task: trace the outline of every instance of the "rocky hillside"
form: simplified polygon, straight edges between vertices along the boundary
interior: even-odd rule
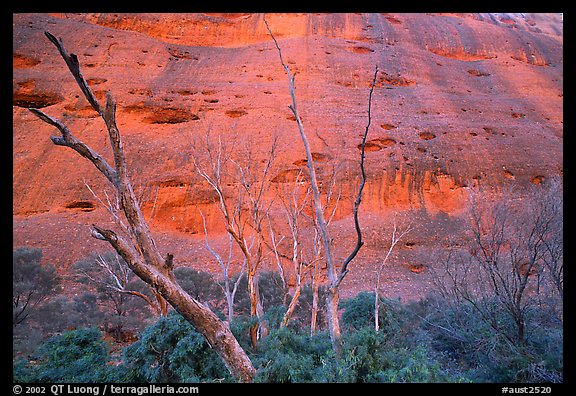
[[[322,178],[328,180],[334,168],[342,196],[334,222],[334,238],[340,238],[343,249],[354,244],[351,222],[352,202],[358,182],[359,143],[367,121],[367,100],[375,64],[379,68],[372,106],[372,124],[367,141],[367,181],[361,215],[368,239],[345,285],[354,290],[373,287],[369,282],[388,239],[385,226],[394,213],[407,214],[418,226],[403,246],[391,272],[389,295],[415,296],[425,287],[427,262],[421,258],[456,230],[466,207],[467,188],[477,186],[532,185],[563,173],[563,25],[561,15],[535,14],[270,14],[265,16],[281,47],[286,64],[297,73],[295,82],[298,104]],[[111,222],[109,213],[87,187],[105,200],[106,181],[91,164],[70,150],[52,145],[49,136],[57,132],[26,110],[36,107],[65,122],[76,136],[110,159],[106,129],[80,92],[58,52],[43,34],[45,30],[62,39],[68,51],[77,54],[84,76],[100,99],[110,90],[118,103],[117,119],[134,180],[142,195],[142,207],[163,249],[174,253],[178,264],[213,269],[203,246],[204,236],[199,208],[205,213],[212,238],[225,240],[216,203],[216,197],[193,169],[193,149],[209,135],[230,149],[232,157],[244,158],[248,151],[256,163],[266,159],[274,136],[278,137],[278,149],[270,177],[269,200],[298,176],[307,163],[294,118],[287,106],[290,102],[287,79],[261,14],[15,14],[13,18],[13,245],[42,247],[46,258],[65,267],[93,250],[108,249],[104,244],[89,237],[88,226],[93,223],[105,225]]]

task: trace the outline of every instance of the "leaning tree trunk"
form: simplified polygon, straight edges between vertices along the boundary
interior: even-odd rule
[[[50,137],[54,144],[71,148],[92,162],[96,167],[114,186],[120,198],[120,205],[128,223],[128,232],[131,237],[129,241],[115,232],[92,225],[92,236],[108,242],[126,262],[131,270],[172,306],[201,333],[209,344],[220,356],[235,379],[244,382],[251,382],[255,374],[255,370],[250,360],[233,335],[227,322],[223,322],[205,305],[193,298],[180,287],[173,276],[173,256],[168,253],[164,258],[156,245],[141,211],[128,176],[125,156],[115,118],[116,106],[111,94],[107,91],[105,107],[99,103],[82,75],[76,55],[67,53],[61,40],[46,32],[46,36],[55,44],[88,101],[99,114],[106,124],[114,157],[114,168],[101,156],[75,137],[64,124],[37,109],[30,109],[31,112],[47,123],[59,129],[61,136]]]
[[[93,225],[92,233],[94,237],[108,241],[116,251],[120,254],[137,276],[150,285],[156,290],[188,321],[201,333],[212,348],[220,355],[231,374],[240,382],[251,382],[255,373],[254,367],[242,348],[241,348],[226,322],[222,322],[210,308],[193,298],[175,281],[171,267],[165,265],[162,269],[148,265],[130,243],[112,231],[103,229]]]

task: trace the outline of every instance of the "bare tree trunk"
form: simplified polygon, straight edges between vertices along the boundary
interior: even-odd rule
[[[287,327],[296,307],[298,304],[298,300],[300,296],[301,292],[301,284],[299,281],[296,286],[295,290],[289,305],[285,314],[283,317],[282,325],[283,327]]]
[[[379,307],[380,297],[379,299],[380,291],[380,270],[378,273],[377,282],[375,290],[375,298],[374,313],[374,317],[375,331],[378,332],[379,330]]]
[[[234,301],[238,286],[244,274],[246,259],[240,270],[240,273],[234,284],[231,291],[230,286],[229,270],[232,259],[232,246],[233,244],[232,237],[229,233],[229,252],[227,261],[225,262],[223,258],[209,245],[208,234],[204,213],[200,212],[203,221],[203,225],[205,236],[205,245],[207,249],[219,263],[222,271],[223,284],[222,288],[227,302],[227,313],[228,322],[231,324],[234,316]]]
[[[213,156],[211,144],[207,139],[207,150],[210,157],[210,171],[206,171],[198,158],[193,157],[194,165],[200,176],[205,179],[218,195],[219,203],[219,208],[222,214],[226,230],[240,249],[245,260],[249,294],[251,303],[251,316],[258,318],[258,323],[250,329],[250,333],[253,347],[257,348],[257,341],[259,337],[265,337],[268,333],[267,325],[263,317],[263,310],[257,285],[257,272],[263,258],[262,246],[264,242],[263,234],[263,222],[267,215],[267,209],[264,203],[264,192],[268,173],[275,155],[276,142],[275,138],[270,151],[270,155],[261,174],[258,179],[253,173],[254,164],[251,160],[251,156],[247,155],[248,165],[243,165],[229,158],[222,158],[222,144],[219,140],[217,153]],[[238,186],[236,200],[233,204],[233,209],[224,193],[223,167],[228,160],[235,166]],[[246,226],[251,228],[246,233]],[[250,236],[251,242],[247,242]]]
[[[312,281],[312,299],[313,297],[312,306],[310,331],[311,336],[316,333],[317,323],[317,319],[319,303],[319,282],[316,276],[313,276]]]
[[[314,239],[313,246],[315,259],[315,263],[312,275],[312,305],[310,334],[313,335],[315,334],[317,326],[317,322],[319,307],[319,289],[322,282],[322,274],[321,257],[322,257],[320,236],[316,224],[314,224]]]
[[[255,272],[248,272],[248,286],[251,305],[251,316],[258,319],[258,323],[250,328],[250,335],[253,347],[257,349],[258,341],[261,337],[266,337],[268,334],[267,326],[263,318],[264,314],[260,298],[258,279],[259,280]]]
[[[377,271],[377,278],[375,290],[375,306],[374,310],[375,322],[375,331],[378,332],[379,330],[379,308],[381,277],[384,268],[393,250],[396,245],[405,235],[411,231],[411,225],[409,225],[404,231],[397,235],[397,226],[396,219],[394,219],[393,228],[391,239],[391,243],[389,248]]]
[[[124,259],[135,273],[145,282],[151,285],[185,318],[203,335],[208,343],[221,357],[232,375],[238,380],[244,382],[251,382],[255,373],[255,369],[231,332],[227,323],[222,321],[205,305],[193,298],[176,283],[171,272],[148,265],[129,243],[111,230],[106,230],[93,225],[93,234],[96,238],[108,241],[112,246]]]
[[[337,269],[333,260],[329,233],[320,194],[312,155],[307,137],[305,133],[303,124],[298,112],[295,91],[294,80],[295,76],[284,62],[281,50],[265,18],[264,21],[268,31],[273,40],[278,51],[281,63],[288,76],[289,88],[292,103],[289,107],[295,117],[301,139],[303,143],[306,155],[313,197],[316,219],[323,241],[329,282],[327,300],[327,316],[329,333],[333,348],[337,355],[341,355],[341,336],[338,311],[339,301],[339,288],[341,283],[348,271],[347,267],[357,254],[363,244],[361,231],[358,219],[358,209],[361,202],[362,193],[366,180],[364,165],[365,151],[365,144],[371,121],[371,101],[378,71],[376,66],[369,96],[368,111],[368,123],[362,138],[360,164],[362,179],[354,206],[354,219],[357,236],[357,243],[350,255],[344,261],[339,271]]]
[[[173,256],[168,253],[164,259],[158,250],[142,214],[129,179],[122,144],[115,120],[115,104],[111,94],[107,92],[105,108],[101,106],[80,72],[80,67],[76,55],[67,53],[61,41],[46,31],[46,36],[55,44],[88,101],[100,115],[106,124],[114,157],[115,168],[112,168],[104,158],[73,136],[65,125],[37,109],[29,110],[43,121],[59,129],[62,136],[51,136],[54,144],[69,147],[91,161],[96,167],[114,186],[120,198],[120,206],[127,220],[132,241],[128,241],[113,231],[92,225],[92,236],[98,239],[107,241],[126,262],[132,271],[157,292],[159,302],[167,301],[202,334],[211,347],[218,353],[235,379],[244,382],[251,382],[255,374],[255,370],[250,360],[231,332],[227,323],[223,322],[206,306],[193,298],[178,285],[173,274]]]

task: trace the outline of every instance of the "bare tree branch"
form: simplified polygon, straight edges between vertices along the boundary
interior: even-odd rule
[[[80,66],[76,54],[68,54],[61,39],[54,36],[50,32],[45,32],[45,34],[50,41],[56,46],[67,65],[71,73],[76,80],[83,93],[95,111],[102,115],[101,107],[95,96],[89,87],[80,70]]]
[[[126,262],[132,271],[145,282],[151,286],[162,312],[167,312],[167,301],[199,331],[220,356],[232,375],[239,381],[251,382],[255,374],[255,368],[226,323],[220,320],[209,308],[186,293],[176,281],[173,272],[173,256],[169,253],[163,256],[157,248],[148,226],[143,216],[127,172],[127,166],[122,143],[115,119],[116,106],[111,94],[107,92],[105,108],[100,105],[80,72],[80,67],[77,57],[73,54],[68,54],[61,41],[46,31],[46,36],[57,48],[86,98],[101,117],[106,125],[114,158],[115,170],[103,158],[73,136],[65,125],[36,109],[29,110],[43,121],[59,129],[63,137],[51,138],[55,144],[70,147],[92,162],[97,168],[116,188],[119,198],[119,206],[122,210],[127,221],[132,241],[128,241],[113,231],[93,225],[91,229],[92,236],[100,240],[107,241]]]
[[[228,322],[231,323],[234,316],[234,301],[238,286],[244,274],[246,264],[246,260],[243,260],[243,264],[240,270],[240,274],[234,283],[230,291],[230,279],[229,272],[232,259],[232,236],[228,233],[229,243],[229,252],[227,261],[224,260],[221,255],[212,248],[209,242],[205,216],[201,210],[200,212],[203,222],[205,237],[205,246],[212,256],[216,259],[220,266],[222,271],[223,284],[221,288],[225,295],[227,303],[228,315]]]
[[[322,207],[319,187],[318,185],[314,163],[309,143],[306,135],[304,131],[304,126],[297,110],[297,103],[295,93],[295,86],[294,84],[295,74],[292,74],[290,69],[284,62],[281,50],[276,39],[271,30],[265,17],[264,21],[268,31],[273,40],[279,55],[281,64],[286,72],[288,77],[289,85],[289,90],[292,102],[288,107],[292,112],[296,120],[300,136],[304,146],[307,160],[307,165],[310,175],[310,181],[313,194],[313,200],[317,219],[323,239],[329,271],[334,268],[330,245],[330,239]]]
[[[91,161],[96,167],[113,185],[117,186],[117,175],[113,168],[108,164],[106,160],[84,143],[75,137],[65,125],[58,120],[46,114],[40,110],[32,108],[28,110],[31,112],[43,121],[59,129],[62,135],[61,137],[55,136],[50,137],[54,144],[68,147],[74,150],[84,157]]]
[[[294,85],[295,76],[284,62],[281,49],[268,24],[265,17],[264,22],[269,33],[273,40],[280,58],[281,64],[287,74],[290,95],[292,103],[288,106],[295,118],[300,136],[305,150],[310,179],[317,225],[323,240],[328,277],[330,283],[327,297],[329,332],[334,351],[337,355],[341,355],[342,348],[341,344],[338,312],[339,298],[339,287],[348,271],[347,267],[357,254],[363,244],[361,231],[358,219],[358,210],[361,200],[362,191],[365,185],[366,177],[364,166],[365,143],[371,120],[371,103],[378,67],[376,66],[369,97],[368,116],[368,121],[362,141],[361,161],[362,180],[354,207],[354,217],[357,236],[357,243],[351,254],[344,261],[338,274],[333,261],[331,246],[331,240],[325,217],[312,154],[302,121],[298,111]]]
[[[412,230],[410,223],[402,232],[397,236],[398,228],[396,218],[394,218],[393,227],[390,244],[389,248],[385,256],[381,262],[377,272],[377,277],[375,291],[375,307],[374,311],[375,325],[375,331],[378,332],[379,330],[379,314],[380,294],[381,278],[382,272],[397,243],[407,234]]]
[[[348,257],[345,260],[341,268],[340,274],[336,283],[337,287],[341,282],[348,271],[347,268],[349,264],[355,257],[364,243],[362,240],[362,234],[358,218],[358,210],[361,203],[362,194],[366,181],[366,176],[364,164],[365,156],[365,145],[371,122],[371,111],[372,97],[378,71],[378,67],[376,65],[369,95],[367,115],[368,116],[368,120],[362,140],[361,147],[360,165],[362,178],[361,182],[354,205],[354,222],[357,235],[357,242],[355,247]]]
[[[115,203],[112,203],[108,194],[104,189],[104,194],[106,198],[106,203],[98,196],[87,182],[83,180],[84,184],[94,197],[100,204],[106,208],[115,221],[122,229],[127,235],[130,235],[130,230],[128,226],[123,221],[119,214],[120,210],[119,206],[119,202],[117,199]]]

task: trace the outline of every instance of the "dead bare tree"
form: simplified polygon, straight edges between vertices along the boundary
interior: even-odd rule
[[[109,252],[112,254],[104,254],[98,253],[86,261],[78,262],[75,267],[78,273],[78,278],[82,281],[86,280],[95,286],[116,294],[136,297],[144,301],[156,315],[166,316],[168,312],[168,306],[166,302],[157,292],[152,294],[156,297],[152,299],[144,293],[130,288],[130,284],[135,275],[124,260],[115,252]],[[152,289],[153,293],[156,290]]]
[[[379,330],[379,313],[380,299],[381,277],[383,270],[389,259],[395,247],[400,240],[411,231],[411,227],[410,223],[403,231],[398,230],[396,218],[394,218],[393,227],[389,248],[380,264],[377,272],[377,276],[375,290],[375,304],[374,308],[375,326],[375,331],[378,332]]]
[[[198,173],[214,190],[218,196],[220,211],[223,217],[225,229],[240,249],[244,258],[251,306],[251,316],[257,318],[258,323],[249,330],[253,347],[257,347],[258,339],[267,335],[268,331],[258,287],[258,271],[264,258],[264,223],[267,217],[269,206],[263,197],[268,184],[268,176],[276,153],[277,139],[274,139],[262,169],[258,169],[250,151],[250,147],[246,146],[245,161],[237,161],[223,154],[223,145],[220,138],[215,152],[207,134],[206,139],[206,149],[210,163],[208,167],[203,166],[196,149],[193,156],[194,167]],[[235,186],[235,192],[226,195],[225,188],[228,183]],[[225,174],[229,176],[233,180],[225,180]]]
[[[145,282],[150,285],[202,334],[211,347],[219,354],[229,371],[236,380],[244,382],[251,382],[255,374],[255,370],[250,360],[230,330],[228,323],[221,321],[207,306],[193,298],[176,282],[173,272],[173,254],[162,255],[155,242],[141,211],[128,174],[126,159],[119,131],[116,124],[116,105],[111,93],[107,92],[105,106],[98,101],[81,73],[78,59],[75,54],[67,52],[61,40],[46,31],[46,36],[57,48],[90,105],[100,116],[106,125],[113,153],[114,167],[109,164],[106,159],[75,137],[65,124],[37,109],[29,110],[43,121],[59,130],[62,136],[51,136],[52,142],[56,145],[70,148],[91,162],[106,178],[113,186],[119,198],[120,206],[129,230],[128,239],[112,230],[102,228],[92,224],[91,233],[93,237],[108,242],[126,262],[132,271]]]
[[[244,276],[246,265],[246,260],[244,259],[240,270],[239,275],[231,286],[230,269],[233,256],[233,241],[232,236],[228,234],[229,243],[228,244],[228,256],[225,261],[220,254],[210,246],[206,224],[205,217],[201,212],[205,235],[205,247],[218,262],[222,271],[222,282],[221,287],[225,296],[227,304],[227,314],[228,322],[231,323],[234,316],[234,302],[236,293],[241,280]]]
[[[357,243],[347,258],[343,260],[342,264],[338,270],[334,260],[331,245],[331,240],[325,217],[317,179],[314,161],[310,147],[298,109],[296,100],[294,80],[295,76],[283,60],[281,49],[267,22],[264,17],[265,25],[277,49],[281,64],[287,74],[290,93],[292,104],[288,106],[296,120],[300,136],[305,150],[315,210],[315,216],[322,238],[329,281],[327,302],[328,328],[333,348],[338,357],[341,353],[341,335],[338,312],[339,300],[339,290],[341,283],[348,272],[348,266],[356,256],[363,245],[362,234],[358,218],[358,210],[361,202],[362,194],[366,181],[366,175],[364,166],[365,152],[365,144],[371,121],[371,103],[378,70],[376,65],[369,95],[368,106],[368,121],[362,139],[360,160],[361,180],[353,209],[355,229],[357,236]]]
[[[309,270],[315,265],[315,261],[306,261],[303,256],[303,250],[300,232],[301,226],[300,221],[302,217],[302,213],[308,204],[308,198],[311,190],[307,188],[303,198],[300,189],[301,182],[303,185],[303,179],[302,172],[299,172],[293,184],[294,184],[292,191],[287,192],[285,188],[281,188],[280,196],[289,231],[290,254],[283,254],[279,252],[279,244],[284,237],[277,243],[271,220],[269,220],[269,224],[272,246],[282,278],[283,283],[286,283],[283,267],[281,261],[281,256],[288,259],[291,263],[295,280],[293,293],[282,321],[281,326],[286,327],[290,320],[298,303],[304,278]]]
[[[562,228],[562,216],[558,209],[558,194],[547,195],[542,191],[522,196],[514,189],[504,189],[497,200],[486,200],[486,192],[481,190],[470,191],[470,209],[469,214],[470,248],[468,252],[451,250],[445,260],[443,277],[439,278],[440,291],[443,295],[457,301],[464,301],[471,306],[480,318],[511,344],[521,344],[525,342],[530,324],[528,320],[530,310],[541,303],[542,278],[545,274],[547,264],[554,261],[561,266],[561,258],[554,255],[561,249],[562,244],[557,237]],[[502,315],[507,316],[514,325],[512,331],[501,322]],[[546,186],[537,186],[540,190]],[[556,306],[549,306],[553,311]]]

